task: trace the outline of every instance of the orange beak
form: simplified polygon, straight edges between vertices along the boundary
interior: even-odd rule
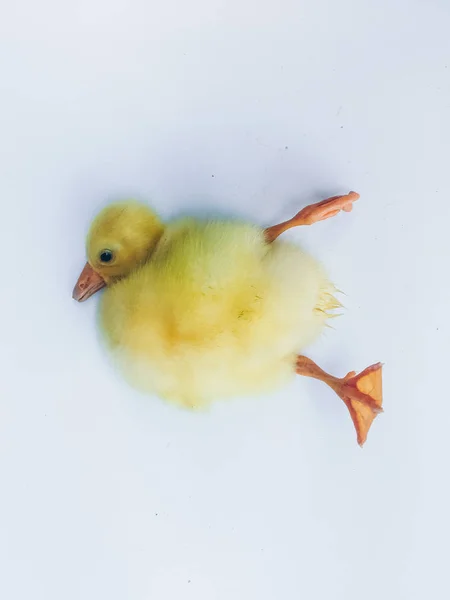
[[[104,279],[96,272],[94,270],[88,262],[86,264],[82,271],[74,288],[72,298],[79,302],[82,302],[86,300],[106,285]]]

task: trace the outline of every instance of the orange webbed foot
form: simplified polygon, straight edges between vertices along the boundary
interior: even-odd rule
[[[277,225],[265,229],[265,236],[267,243],[272,243],[281,234],[291,228],[299,226],[311,225],[317,222],[333,217],[341,211],[350,212],[353,207],[353,202],[359,199],[360,195],[352,191],[345,195],[335,196],[311,205],[305,207],[291,219]]]
[[[367,368],[358,375],[353,372],[349,374],[336,385],[335,390],[344,402],[349,410],[357,435],[357,442],[361,446],[365,443],[370,428],[377,414],[383,411],[382,406],[382,363],[377,363]]]
[[[294,218],[303,224],[310,225],[323,220],[333,217],[341,211],[350,212],[353,207],[353,203],[359,199],[360,195],[357,193],[352,191],[345,195],[335,196],[314,204],[308,206],[301,210]]]
[[[314,378],[324,382],[343,400],[349,411],[356,430],[358,443],[361,447],[366,440],[368,432],[374,419],[382,410],[382,363],[377,363],[367,368],[358,375],[353,371],[343,378],[337,378],[325,372],[309,358],[299,355],[296,361],[296,372],[300,375]]]

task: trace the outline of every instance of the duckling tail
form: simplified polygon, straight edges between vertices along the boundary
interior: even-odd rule
[[[336,298],[335,294],[339,292],[335,286],[329,282],[327,282],[320,291],[317,303],[313,311],[318,315],[323,317],[326,319],[334,318],[342,315],[342,313],[338,313],[330,312],[339,309],[343,309],[344,307],[340,301]]]

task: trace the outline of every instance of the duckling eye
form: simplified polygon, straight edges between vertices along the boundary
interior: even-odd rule
[[[104,263],[108,263],[112,261],[113,257],[114,256],[112,251],[107,249],[103,250],[102,250],[99,256],[101,262]]]

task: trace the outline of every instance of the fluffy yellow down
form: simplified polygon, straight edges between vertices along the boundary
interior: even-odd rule
[[[267,391],[284,383],[295,373],[294,363],[297,353],[319,335],[328,317],[326,311],[336,307],[332,286],[318,263],[297,246],[280,240],[267,245],[262,228],[238,222],[204,222],[193,219],[183,219],[167,225],[149,259],[106,290],[101,304],[101,324],[108,344],[127,378],[133,385],[185,407],[200,408],[217,398]]]

